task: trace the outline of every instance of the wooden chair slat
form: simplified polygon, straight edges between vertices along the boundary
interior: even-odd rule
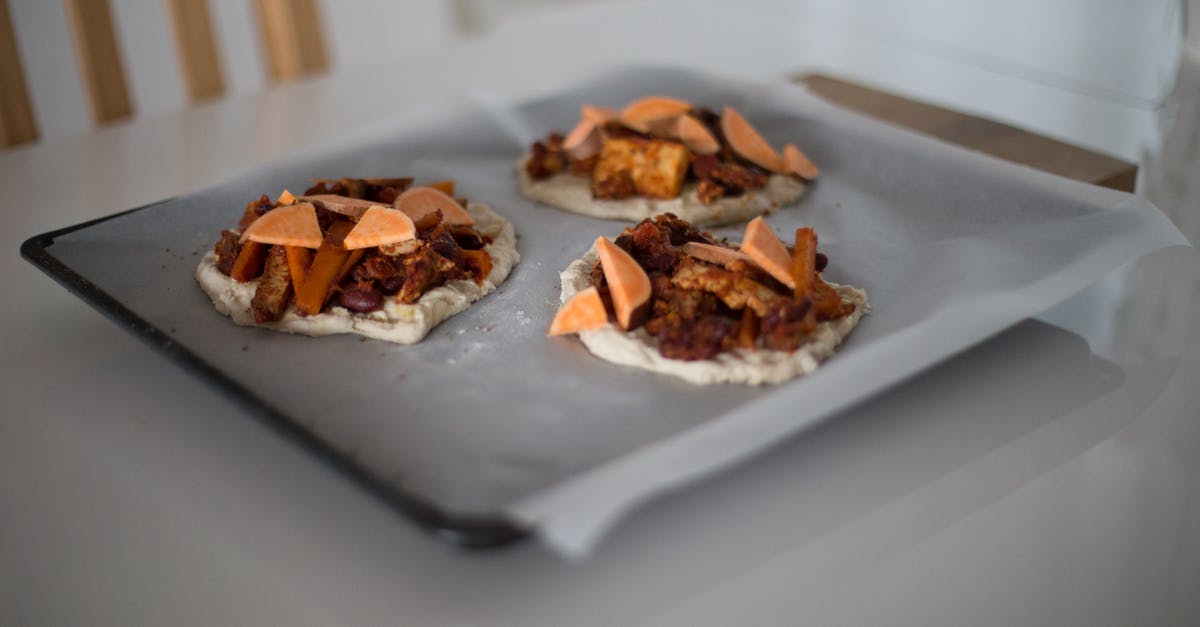
[[[208,0],[168,0],[173,28],[181,65],[190,99],[194,102],[221,96],[225,93],[225,82],[217,51],[209,9]]]
[[[275,82],[286,82],[309,74],[326,71],[329,62],[320,17],[314,0],[257,0],[260,27],[265,40],[271,76]]]
[[[38,137],[37,123],[34,117],[24,72],[16,42],[7,0],[0,0],[0,146],[9,146],[32,141]]]
[[[93,115],[98,124],[130,117],[133,112],[124,66],[118,47],[111,11],[107,0],[65,0],[78,62],[91,100]]]

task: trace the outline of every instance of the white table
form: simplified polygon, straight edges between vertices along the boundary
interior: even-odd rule
[[[509,93],[550,89],[574,69],[639,58],[644,49],[601,60],[570,53],[571,31],[556,30],[549,40],[564,53],[533,73],[528,59],[542,49],[523,30],[388,64],[405,81],[379,84],[364,69],[0,155],[0,186],[5,192],[0,248],[7,252],[0,294],[0,624],[470,624],[1173,625],[1200,624],[1200,342],[1195,258],[1161,255],[1119,273],[1036,321],[1030,321],[716,479],[648,505],[620,526],[588,562],[566,563],[532,542],[496,553],[464,554],[421,533],[387,507],[248,416],[230,400],[155,353],[16,257],[19,243],[28,236],[194,189],[301,146],[314,145],[417,101],[484,87]],[[658,60],[759,77],[837,65],[827,60],[789,56],[775,31],[751,51],[713,56],[700,44],[664,40]],[[1167,210],[1194,241],[1200,204],[1190,184],[1191,213]],[[1006,77],[992,88],[1020,89],[1020,81]],[[1046,86],[1026,85],[1034,104]]]

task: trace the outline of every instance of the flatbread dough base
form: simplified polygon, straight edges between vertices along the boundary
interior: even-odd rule
[[[843,299],[856,305],[854,313],[839,319],[820,323],[812,334],[795,352],[737,349],[725,352],[712,359],[688,361],[662,357],[655,340],[642,327],[626,333],[612,324],[597,329],[580,332],[579,338],[591,353],[607,361],[679,377],[693,384],[741,383],[752,385],[776,383],[813,372],[821,361],[833,354],[837,347],[856,325],[869,307],[865,291],[858,288],[830,283]],[[597,257],[594,247],[581,258],[573,262],[560,274],[562,303],[590,285],[590,271]]]
[[[230,317],[236,324],[314,336],[351,333],[402,344],[410,344],[420,341],[436,325],[447,318],[466,309],[469,305],[492,291],[507,278],[514,264],[520,261],[512,224],[481,203],[470,202],[466,208],[476,221],[476,229],[494,240],[485,247],[493,262],[492,271],[481,286],[470,280],[455,280],[427,292],[416,302],[411,304],[397,303],[394,298],[386,298],[383,309],[365,314],[358,314],[336,305],[316,316],[300,316],[292,303],[279,321],[259,324],[254,320],[251,305],[258,281],[239,283],[216,269],[216,253],[209,251],[196,268],[196,278],[219,312]]]
[[[517,164],[521,191],[524,196],[551,206],[587,216],[605,219],[618,219],[637,222],[668,211],[698,227],[714,227],[748,220],[760,215],[767,214],[782,206],[799,200],[808,186],[793,176],[773,174],[764,189],[747,191],[743,195],[720,198],[708,204],[700,203],[696,183],[685,184],[678,198],[669,199],[654,199],[639,197],[617,200],[596,200],[592,195],[589,177],[570,173],[561,173],[545,179],[535,180],[525,171],[524,165],[530,156],[526,153]]]

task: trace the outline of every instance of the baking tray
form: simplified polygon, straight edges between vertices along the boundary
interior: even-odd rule
[[[616,71],[554,94],[513,101],[487,97],[462,98],[408,113],[341,142],[274,162],[207,189],[31,238],[22,245],[22,255],[120,325],[223,392],[441,537],[474,549],[509,544],[533,531],[586,544],[633,503],[720,469],[827,418],[1065,298],[1127,260],[1183,240],[1156,208],[1134,197],[1052,177],[906,133],[824,104],[797,87],[780,83],[754,84],[673,69],[637,68]],[[559,272],[599,235],[616,236],[625,224],[571,215],[525,200],[515,191],[514,160],[533,138],[572,126],[581,103],[615,106],[649,93],[666,93],[710,106],[735,105],[773,142],[797,141],[823,168],[822,178],[802,201],[769,219],[784,234],[801,225],[815,226],[830,262],[826,278],[866,288],[873,308],[837,356],[809,377],[772,387],[694,386],[676,379],[613,366],[591,357],[574,338],[547,339],[543,334],[558,305]],[[521,260],[499,290],[437,327],[419,345],[399,346],[350,335],[310,338],[236,326],[215,311],[192,277],[195,265],[251,198],[304,188],[313,177],[413,176],[420,180],[456,179],[461,194],[487,203],[515,224]],[[737,238],[739,226],[717,232]]]

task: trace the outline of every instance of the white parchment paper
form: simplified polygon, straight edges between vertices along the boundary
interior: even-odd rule
[[[751,84],[668,69],[629,69],[612,72],[554,94],[517,101],[478,96],[407,111],[396,119],[198,192],[64,236],[54,244],[58,257],[197,357],[253,390],[258,398],[394,489],[455,516],[503,517],[526,526],[566,556],[584,556],[623,513],[654,495],[730,466],[1068,297],[1130,259],[1185,240],[1159,211],[1141,198],[1053,177],[926,139],[829,106],[794,85]],[[867,289],[873,309],[834,357],[809,377],[762,389],[731,385],[700,387],[599,362],[572,338],[547,339],[544,333],[558,305],[558,273],[599,235],[616,236],[626,224],[568,214],[519,197],[513,158],[549,130],[569,131],[583,103],[616,107],[646,94],[666,94],[715,108],[734,105],[775,145],[795,141],[821,166],[822,177],[801,201],[768,219],[782,233],[813,225],[830,260],[827,278]],[[312,177],[414,176],[423,181],[454,178],[460,194],[486,203],[514,222],[522,260],[501,289],[439,326],[419,345],[399,346],[347,336],[304,338],[235,326],[214,311],[190,276],[197,259],[237,219],[248,200],[286,188],[302,189]],[[737,238],[740,226],[717,232]]]

